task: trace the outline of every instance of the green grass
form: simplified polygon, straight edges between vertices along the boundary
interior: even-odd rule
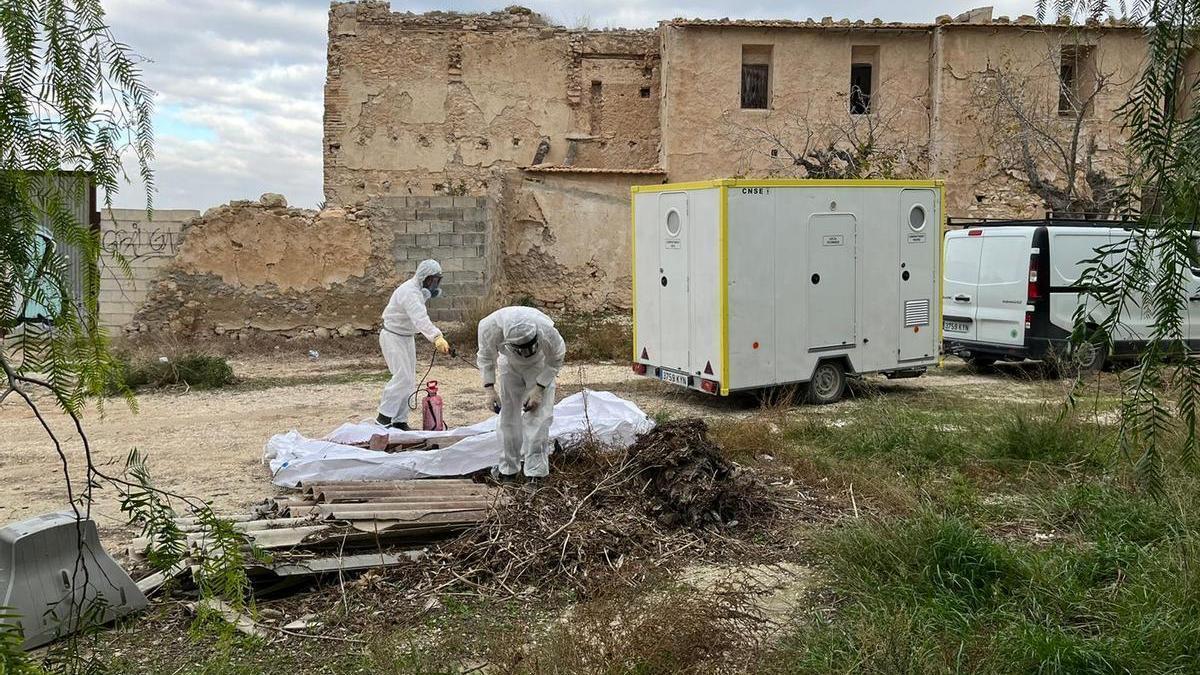
[[[1155,544],[1140,544],[1115,533],[1099,542],[1067,543],[1046,547],[999,541],[973,523],[956,515],[926,511],[905,519],[866,521],[829,535],[822,546],[832,587],[841,602],[832,617],[808,616],[767,661],[774,670],[785,672],[1058,672],[1081,673],[1195,671],[1200,668],[1200,569],[1194,562],[1199,542],[1194,532],[1159,537]]]
[[[1135,487],[1130,466],[1117,450],[1115,427],[1097,423],[1091,409],[1075,411],[1038,403],[1002,403],[942,397],[928,399],[866,398],[828,415],[800,409],[779,422],[785,430],[771,450],[809,484],[827,485],[845,499],[853,485],[863,516],[848,525],[812,533],[832,604],[800,615],[788,635],[761,659],[763,672],[826,673],[1046,672],[1050,673],[1200,672],[1200,479],[1184,468],[1172,471],[1167,494],[1157,500]]]

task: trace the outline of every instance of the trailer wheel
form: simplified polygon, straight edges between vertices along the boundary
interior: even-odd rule
[[[840,361],[825,361],[818,364],[808,384],[807,401],[813,404],[830,404],[838,401],[843,397],[847,384],[845,369]]]

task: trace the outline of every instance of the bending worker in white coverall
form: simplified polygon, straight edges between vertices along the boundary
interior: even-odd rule
[[[414,336],[418,332],[434,344],[436,350],[443,355],[450,353],[450,347],[440,331],[429,318],[425,305],[428,300],[439,295],[442,272],[440,264],[433,259],[420,262],[413,277],[401,284],[393,293],[382,315],[383,325],[380,335],[380,346],[391,375],[389,382],[385,385],[378,410],[377,424],[408,431],[408,403],[415,391],[416,383],[416,357]]]
[[[549,432],[553,419],[556,377],[564,362],[566,349],[565,342],[549,317],[531,307],[506,307],[493,312],[479,323],[477,364],[481,372],[482,382],[493,409],[499,412],[498,436],[502,447],[500,460],[492,475],[498,480],[512,481],[523,468],[526,478],[537,480],[549,474]]]

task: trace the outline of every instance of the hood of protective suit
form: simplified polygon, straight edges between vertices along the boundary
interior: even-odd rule
[[[431,259],[427,259],[420,262],[415,272],[414,277],[418,286],[423,285],[426,279],[431,276],[438,276],[443,274],[441,266],[436,260]]]
[[[520,345],[528,343],[537,336],[537,327],[531,320],[521,318],[506,324],[503,328],[504,343],[515,345]]]

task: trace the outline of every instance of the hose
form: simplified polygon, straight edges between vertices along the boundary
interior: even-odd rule
[[[427,391],[426,383],[429,375],[435,365],[438,354],[435,348],[431,356],[428,368],[421,378],[408,399],[408,406],[411,411],[416,411],[418,407],[418,395]],[[478,370],[478,365],[473,361],[458,354],[457,350],[451,349],[450,358],[458,360],[468,364],[473,368]]]

